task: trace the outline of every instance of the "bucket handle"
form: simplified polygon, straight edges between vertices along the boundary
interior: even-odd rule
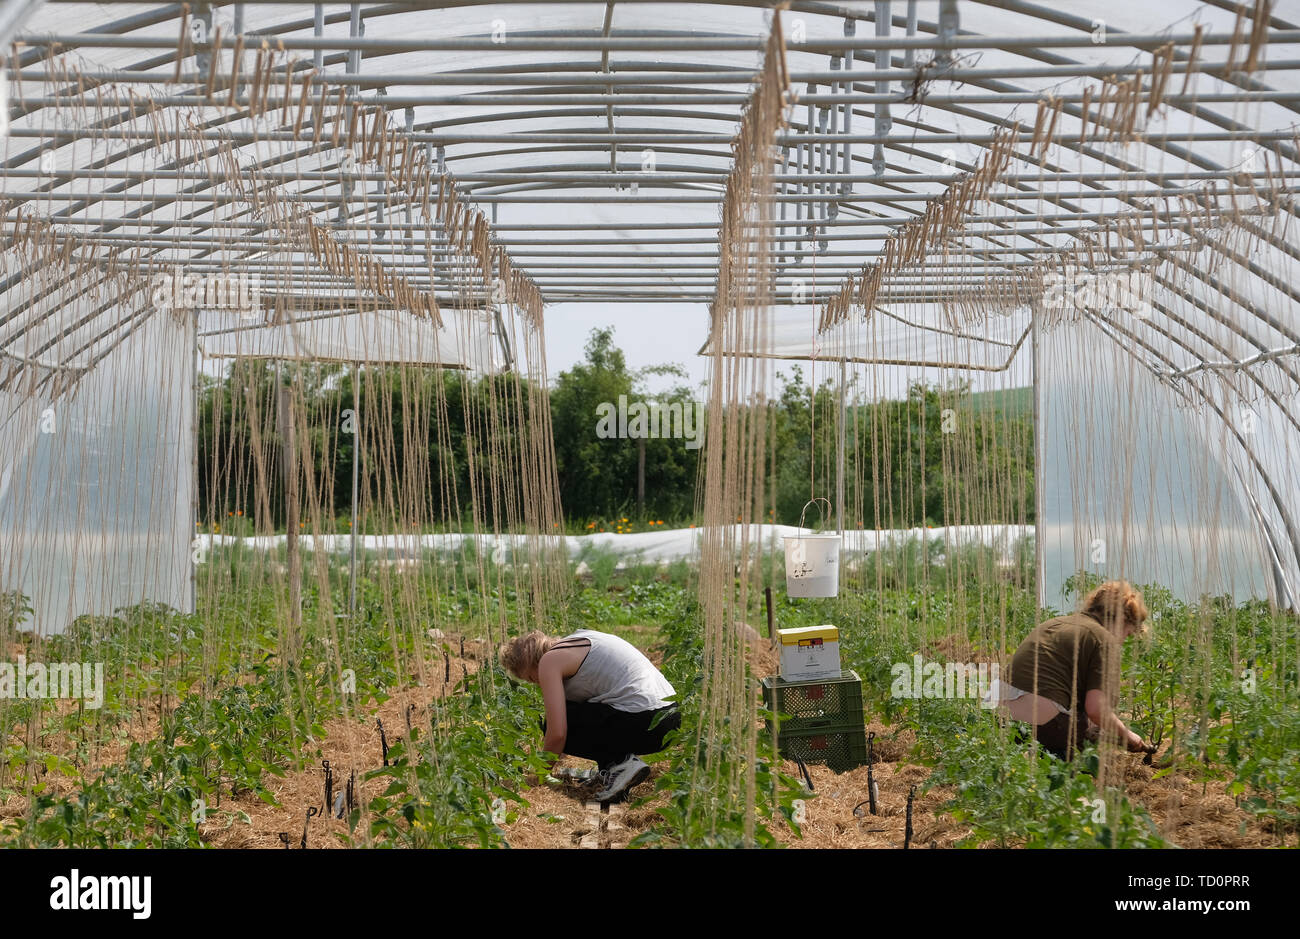
[[[820,523],[824,526],[827,514],[831,508],[831,504],[828,499],[821,497],[815,497],[807,502],[804,506],[800,516],[799,527],[801,531],[804,527],[804,519],[808,507],[816,503],[818,504]],[[825,503],[826,507],[826,512],[822,512],[820,503]]]

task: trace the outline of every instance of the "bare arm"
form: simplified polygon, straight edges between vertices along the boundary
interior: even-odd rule
[[[538,683],[541,687],[546,715],[546,729],[542,747],[553,761],[558,759],[562,753],[567,737],[567,713],[563,682],[565,664],[563,657],[552,654],[544,655],[538,665]]]
[[[1085,708],[1088,718],[1100,727],[1103,733],[1115,733],[1128,750],[1136,752],[1146,749],[1147,745],[1141,736],[1131,731],[1112,710],[1104,693],[1099,688],[1087,691],[1085,702]]]

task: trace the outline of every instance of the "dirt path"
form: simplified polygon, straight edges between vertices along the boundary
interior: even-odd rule
[[[638,800],[652,795],[654,778],[663,769],[665,764],[654,764],[651,778],[633,789],[627,802],[603,806],[589,798],[589,793],[575,787],[543,783],[520,794],[530,805],[519,810],[518,818],[508,826],[506,840],[511,847],[553,849],[605,849],[626,847],[630,841],[659,819],[657,813],[651,805],[631,808]],[[573,767],[588,766],[583,761],[565,758],[557,767]]]
[[[305,834],[307,848],[339,848],[348,846],[346,790],[355,773],[354,804],[363,807],[387,788],[389,780],[382,777],[367,781],[364,775],[383,766],[385,741],[389,747],[407,739],[412,727],[428,728],[434,703],[448,694],[465,674],[474,674],[480,665],[471,646],[464,657],[450,657],[451,682],[445,682],[444,660],[440,658],[430,670],[431,684],[404,688],[360,717],[339,717],[327,722],[309,765],[280,777],[268,776],[263,783],[275,796],[279,806],[268,805],[250,793],[242,793],[236,800],[224,799],[219,808],[244,812],[250,821],[215,819],[200,827],[202,837],[217,847],[285,849],[282,833],[288,836],[288,849],[301,849]],[[345,794],[344,819],[333,817],[333,805],[326,806],[325,761],[329,762],[334,800],[341,791]],[[367,826],[365,809],[355,837],[362,844]],[[314,808],[318,813],[308,817],[308,810]],[[447,640],[454,645],[455,636]]]
[[[355,773],[353,802],[362,806],[388,786],[384,778],[366,782],[364,774],[383,765],[379,720],[389,747],[408,736],[410,726],[429,726],[432,705],[449,692],[442,667],[435,667],[431,685],[405,688],[362,716],[331,719],[302,769],[265,780],[280,805],[270,806],[248,793],[224,799],[201,828],[202,838],[215,846],[278,849],[302,847],[305,828],[308,848],[347,847],[347,820],[335,818],[326,801],[324,761],[328,760],[333,782],[331,800],[346,790]],[[905,837],[908,795],[913,792],[911,848],[951,847],[971,832],[938,809],[953,795],[948,789],[920,792],[929,770],[906,761],[916,741],[913,733],[872,722],[867,730],[875,732],[873,776],[878,790],[878,815],[868,812],[868,768],[838,774],[819,764],[808,767],[815,791],[803,802],[801,835],[777,819],[770,826],[779,843],[794,848],[902,848]],[[1245,813],[1227,793],[1227,782],[1217,780],[1202,784],[1174,772],[1161,775],[1135,757],[1126,764],[1124,784],[1130,799],[1146,808],[1163,837],[1182,847],[1229,848],[1280,846],[1283,842],[1270,821]],[[654,776],[631,793],[631,801],[602,809],[577,788],[542,783],[519,793],[527,804],[509,807],[514,818],[505,826],[507,843],[516,848],[619,849],[659,820],[654,798],[639,808],[629,806],[654,794]],[[119,759],[129,743],[157,732],[159,717],[156,705],[125,726],[97,753],[97,766]],[[758,676],[775,674],[779,660],[766,641],[752,634],[747,659]],[[452,657],[452,684],[479,667],[475,646],[468,647],[464,658]],[[73,779],[39,772],[54,792],[72,788]],[[25,807],[21,798],[0,806],[0,816],[21,814]],[[798,765],[786,761],[783,772],[798,779]],[[560,766],[585,767],[584,761],[567,759]],[[651,659],[660,660],[660,650],[650,650]],[[364,819],[358,829],[359,843],[366,826]],[[248,817],[229,816],[232,809]]]

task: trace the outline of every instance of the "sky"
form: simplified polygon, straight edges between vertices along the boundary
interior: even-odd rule
[[[623,350],[629,367],[636,368],[675,362],[688,370],[691,387],[696,388],[707,378],[708,360],[696,354],[707,339],[708,313],[704,304],[636,304],[558,303],[545,307],[545,336],[548,373],[553,382],[558,375],[584,359],[584,348],[592,329],[614,326],[614,343]],[[646,385],[648,393],[655,394],[678,383],[673,379],[650,378]]]

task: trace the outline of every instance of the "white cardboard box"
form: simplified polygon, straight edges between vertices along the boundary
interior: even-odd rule
[[[780,677],[787,681],[801,681],[840,677],[841,670],[838,636],[838,629],[832,625],[776,630],[781,646],[781,662]]]

